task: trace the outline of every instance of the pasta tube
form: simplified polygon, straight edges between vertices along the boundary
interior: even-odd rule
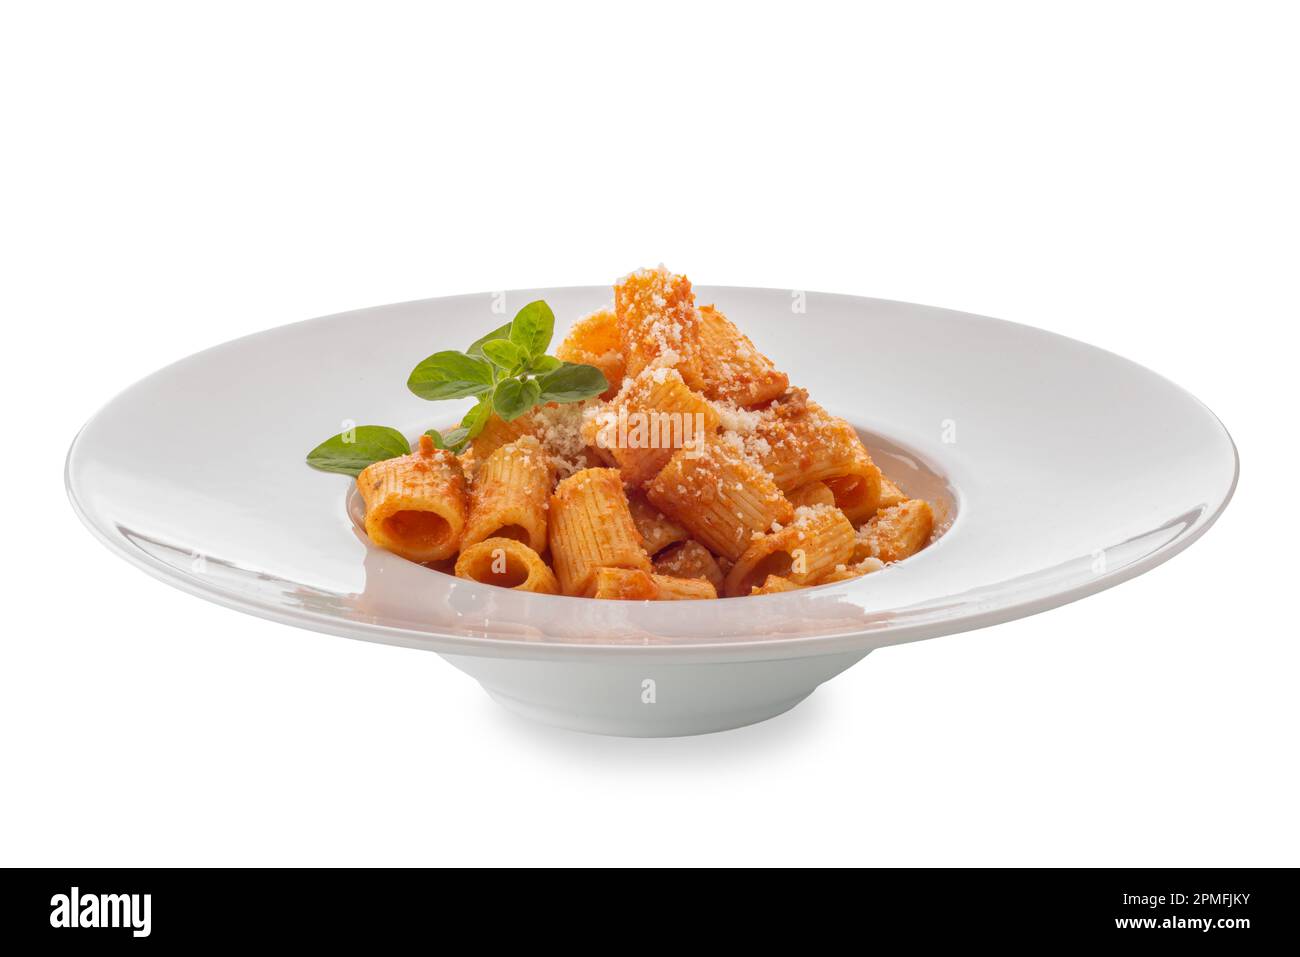
[[[701,453],[695,454],[688,450],[680,450],[646,487],[648,500],[688,528],[695,538],[714,552],[734,560],[744,553],[753,537],[769,529],[774,522],[788,522],[793,516],[793,509],[767,474],[726,443],[711,438]]]
[[[830,487],[825,482],[817,481],[799,486],[785,495],[793,507],[824,505],[835,505],[836,499]]]
[[[689,534],[684,527],[671,519],[646,499],[643,493],[632,493],[628,497],[631,514],[647,554],[653,556],[674,543],[682,542],[689,538]]]
[[[838,566],[831,572],[821,579],[817,584],[824,584],[849,580],[880,570],[885,567],[884,563],[877,559],[869,557],[853,564]]]
[[[758,350],[749,338],[712,305],[698,307],[701,322],[702,368],[705,395],[711,399],[728,400],[742,407],[757,406],[783,395],[789,387],[788,376],[777,370],[769,358]]]
[[[928,502],[918,499],[909,499],[903,503],[881,511],[863,526],[859,534],[860,547],[870,556],[887,563],[898,561],[909,557],[927,544],[933,531],[933,510]]]
[[[629,379],[605,409],[588,419],[584,426],[584,437],[589,444],[607,451],[618,465],[626,484],[639,488],[656,475],[679,448],[698,450],[718,426],[718,414],[704,397],[688,388],[677,369],[649,368]]]
[[[601,568],[596,571],[594,598],[608,600],[655,600],[659,601],[716,599],[717,594],[712,584],[701,579],[687,579],[648,573],[635,569],[613,568]]]
[[[603,567],[634,569],[648,573],[651,567],[633,520],[619,474],[615,469],[583,469],[560,482],[550,499],[549,542],[555,570],[564,595],[589,596],[594,592],[596,571]]]
[[[755,432],[761,440],[761,464],[771,473],[776,483],[784,492],[815,481],[822,481],[852,472],[862,456],[869,456],[856,433],[847,422],[828,413],[821,407],[808,399],[806,390],[794,389],[787,399],[773,403],[759,419]]]
[[[717,591],[722,587],[725,575],[717,560],[709,550],[693,539],[663,550],[654,558],[654,567],[657,574],[683,578],[699,578],[709,581]]]
[[[754,595],[774,594],[798,590],[802,587],[783,577],[769,574],[762,585],[756,585],[752,587],[749,594]]]
[[[554,470],[536,438],[526,435],[493,451],[479,467],[472,484],[469,515],[461,548],[495,537],[512,538],[526,543],[538,554],[547,548],[547,523],[548,501],[554,478]]]
[[[497,449],[526,435],[537,436],[540,430],[536,418],[536,409],[507,422],[494,412],[491,413],[482,431],[470,443],[470,450],[477,463],[483,463]]]
[[[863,522],[877,510],[880,497],[880,473],[852,427],[842,419],[832,416],[817,404],[808,400],[806,390],[792,390],[788,400],[774,403],[760,421],[755,432],[761,440],[760,462],[771,474],[778,487],[785,491],[816,481],[824,482],[831,490],[837,504],[853,522]]]
[[[658,574],[652,574],[651,578],[657,589],[655,600],[662,601],[687,600],[705,600],[718,598],[714,584],[700,578],[683,578]]]
[[[856,527],[877,513],[881,494],[881,473],[864,450],[863,454],[859,457],[845,474],[827,479],[824,484],[832,493],[835,504]]]
[[[728,596],[747,596],[755,586],[765,582],[770,574],[783,577],[798,585],[811,584],[850,559],[855,541],[855,530],[840,510],[825,505],[798,510],[792,523],[755,540],[738,560],[727,577],[724,588]]]
[[[605,600],[653,600],[657,597],[658,589],[652,577],[643,570],[608,567],[602,567],[596,571],[593,598]]]
[[[409,455],[377,462],[366,467],[356,478],[358,489],[366,508],[365,527],[368,536],[375,545],[415,562],[431,562],[453,557],[458,549],[467,519],[468,505],[464,478],[458,461],[451,452],[435,449],[428,435],[421,435],[417,450]]]
[[[497,537],[484,540],[463,549],[455,565],[454,574],[459,578],[516,590],[555,595],[560,591],[556,577],[534,549],[516,539]]]
[[[616,316],[627,375],[635,377],[647,368],[664,366],[677,369],[688,386],[696,390],[703,388],[700,319],[690,282],[685,276],[673,274],[661,266],[655,269],[643,269],[626,276],[614,287]]]
[[[882,474],[880,500],[878,508],[882,510],[901,504],[908,498],[896,484]]]
[[[621,351],[621,343],[616,315],[613,310],[606,308],[594,312],[578,320],[555,352],[557,358],[571,363],[590,365],[600,369],[609,384],[609,388],[600,398],[608,400],[619,390],[626,373],[626,364]]]

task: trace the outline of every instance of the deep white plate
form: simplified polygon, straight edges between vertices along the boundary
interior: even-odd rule
[[[949,521],[945,534],[916,557],[860,579],[786,594],[708,602],[607,602],[520,593],[455,579],[371,547],[347,510],[351,479],[310,470],[305,452],[349,423],[394,425],[412,435],[454,422],[467,403],[425,403],[403,386],[413,364],[436,350],[464,347],[532,299],[546,298],[558,316],[557,342],[573,319],[609,302],[610,287],[574,287],[464,296],[384,306],[293,324],[215,347],[167,367],[121,393],[85,426],[69,451],[66,479],[73,506],[96,537],[133,564],[180,589],[242,611],[321,632],[430,649],[478,679],[502,704],[540,720],[590,731],[644,735],[685,734],[733,727],[779,714],[874,648],[987,626],[1054,607],[1125,581],[1172,557],[1207,531],[1232,496],[1239,466],[1234,445],[1219,420],[1190,394],[1147,369],[1094,347],[1030,327],[932,307],[839,295],[728,287],[697,287],[698,302],[714,302],[815,399],[857,426],[882,467],[910,494],[935,500]]]

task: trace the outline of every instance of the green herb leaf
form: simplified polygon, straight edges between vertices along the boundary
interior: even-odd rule
[[[584,400],[603,393],[609,386],[604,374],[597,368],[589,365],[565,362],[559,368],[545,375],[539,381],[540,391],[539,402],[567,403]]]
[[[431,400],[477,397],[477,402],[464,416],[458,426],[443,433],[433,428],[426,433],[438,448],[458,452],[482,432],[494,412],[507,422],[515,419],[541,404],[575,402],[602,393],[609,387],[604,375],[595,367],[562,362],[545,354],[554,332],[554,314],[546,302],[540,300],[525,305],[512,320],[475,341],[464,354],[451,349],[433,354],[417,365],[408,378],[408,388],[419,397]],[[308,455],[308,463],[315,468],[354,476],[371,463],[410,453],[406,438],[394,429],[378,426],[363,426],[325,441]]]
[[[523,397],[527,404],[527,408],[531,409],[539,404],[540,394],[540,386],[536,379],[531,378],[524,380],[522,390]]]
[[[442,400],[483,394],[492,388],[492,367],[486,362],[451,350],[437,353],[425,359],[415,367],[408,380],[408,388],[416,395],[428,400]]]
[[[519,367],[526,356],[519,347],[509,340],[492,340],[483,344],[484,355],[497,366],[504,370],[509,371]]]
[[[370,464],[410,453],[410,447],[405,437],[395,429],[381,426],[359,426],[354,429],[331,437],[308,453],[306,461],[310,466],[319,470],[355,476]]]
[[[555,320],[553,312],[545,301],[539,300],[525,305],[516,315],[510,327],[510,340],[530,357],[538,357],[545,354],[552,338]]]
[[[517,379],[507,379],[498,384],[493,397],[493,407],[497,414],[507,422],[519,417],[533,407],[533,402],[525,388],[524,383]]]
[[[463,417],[458,426],[443,433],[431,429],[426,432],[433,440],[436,447],[443,448],[459,454],[473,438],[481,433],[492,412],[492,397],[488,395],[481,398]]]
[[[467,430],[460,428],[453,428],[444,434],[435,429],[430,429],[425,432],[432,440],[435,448],[458,452],[468,439]]]
[[[481,357],[484,355],[482,347],[486,342],[496,340],[505,340],[509,338],[512,323],[508,322],[477,340],[466,350],[466,354],[472,357]]]
[[[489,420],[493,409],[493,403],[492,396],[486,395],[473,407],[468,411],[461,421],[460,427],[467,429],[468,439],[473,439],[479,435]]]

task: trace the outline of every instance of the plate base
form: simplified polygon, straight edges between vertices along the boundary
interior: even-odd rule
[[[478,680],[492,698],[511,711],[532,721],[589,733],[635,737],[669,737],[717,732],[752,724],[785,713],[806,698],[819,685],[862,659],[867,652],[852,652],[784,660],[697,664],[662,664],[653,659],[601,662],[547,661],[443,655],[448,662]]]

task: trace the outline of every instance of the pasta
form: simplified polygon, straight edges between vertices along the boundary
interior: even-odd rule
[[[629,505],[634,523],[642,539],[644,549],[649,555],[654,556],[675,543],[682,542],[689,538],[689,534],[685,528],[668,517],[646,499],[643,493],[638,492],[629,495]]]
[[[788,376],[776,370],[771,360],[756,349],[751,341],[714,306],[704,306],[699,309],[701,324],[702,370],[705,394],[710,398],[729,400],[742,407],[757,406],[784,395],[789,386]]]
[[[635,377],[629,377],[604,410],[586,423],[584,436],[590,444],[609,451],[628,485],[639,488],[658,473],[678,449],[698,447],[718,426],[718,415],[706,398],[687,387],[679,371],[661,366],[646,369]]]
[[[482,431],[460,457],[466,476],[474,474],[478,466],[500,447],[512,443],[525,436],[536,438],[560,476],[568,475],[583,468],[615,464],[602,458],[601,451],[584,443],[579,433],[583,410],[580,406],[560,406],[550,404],[540,406],[507,423],[494,412],[490,414]]]
[[[800,586],[783,577],[769,574],[762,585],[756,585],[751,588],[750,595],[775,594],[800,590]]]
[[[471,448],[475,461],[483,462],[500,447],[515,441],[525,435],[535,435],[538,429],[534,411],[508,422],[494,412],[489,417],[486,425],[481,433],[473,441]]]
[[[467,519],[468,505],[464,478],[460,465],[451,453],[435,449],[429,436],[421,436],[419,447],[413,454],[372,463],[357,475],[357,486],[366,508],[365,526],[367,534],[376,545],[416,562],[430,562],[449,558],[457,553]]]
[[[852,525],[841,511],[831,506],[801,507],[790,524],[754,540],[728,574],[724,587],[728,596],[747,596],[755,585],[766,582],[768,575],[780,576],[799,586],[815,582],[851,558],[855,541],[855,532]]]
[[[550,594],[558,594],[559,587],[555,574],[534,549],[514,538],[489,538],[463,549],[456,563],[454,573],[456,577],[521,591]]]
[[[869,555],[884,562],[900,561],[912,555],[926,544],[933,530],[933,512],[929,503],[923,500],[910,499],[900,504],[884,510],[874,517],[863,526],[860,535],[861,543]]]
[[[673,274],[661,266],[655,269],[643,269],[628,275],[614,287],[615,309],[627,376],[635,377],[648,367],[663,366],[677,369],[688,386],[697,390],[703,387],[701,325],[690,282],[685,276]]]
[[[784,492],[805,484],[861,473],[871,460],[869,454],[850,425],[842,419],[830,415],[808,398],[806,390],[796,389],[781,401],[774,403],[757,427],[757,433],[764,441],[763,467],[772,474],[773,480]]]
[[[831,491],[835,506],[841,509],[851,522],[860,524],[873,516],[879,507],[882,474],[865,452],[856,458],[844,474],[829,478],[823,483]]]
[[[772,595],[861,578],[914,555],[936,536],[932,504],[909,497],[878,468],[854,428],[810,399],[716,305],[697,306],[691,281],[660,266],[631,273],[613,286],[613,303],[578,318],[551,358],[517,343],[530,342],[526,331],[494,348],[492,340],[447,366],[453,389],[483,398],[456,437],[425,434],[413,453],[371,463],[356,474],[368,536],[375,545],[470,582],[541,594],[606,600],[667,601]],[[504,399],[498,383],[513,378],[514,393]],[[425,371],[419,381],[442,387],[436,373]],[[560,378],[549,392],[540,383],[552,371]],[[530,316],[549,315],[544,303],[531,303]]]
[[[903,503],[908,498],[893,481],[882,475],[880,499],[878,509],[883,510]]]
[[[883,561],[869,557],[850,565],[838,567],[820,580],[817,584],[824,584],[849,580],[883,569],[885,565]]]
[[[609,386],[601,398],[608,400],[617,392],[624,378],[626,368],[616,315],[612,309],[600,309],[578,320],[556,351],[556,357],[563,361],[594,366],[604,374]]]
[[[717,559],[706,547],[692,539],[663,550],[654,558],[654,567],[657,574],[681,578],[698,578],[706,580],[713,585],[715,592],[722,588],[725,574]]]
[[[547,548],[547,519],[548,501],[554,478],[554,471],[536,438],[527,435],[497,449],[478,467],[471,489],[469,516],[462,542],[462,549],[494,537],[512,538],[524,542],[538,554]]]
[[[661,601],[678,600],[694,600],[717,599],[716,587],[709,581],[698,578],[686,578],[657,574],[650,576],[657,587],[656,599]]]
[[[793,507],[824,505],[834,506],[836,502],[835,494],[826,482],[814,481],[797,487],[785,495]]]
[[[605,600],[629,600],[660,601],[713,599],[717,597],[717,592],[711,583],[702,579],[682,578],[657,574],[649,574],[641,570],[608,567],[598,569],[595,578],[594,598]]]
[[[592,597],[603,600],[654,600],[658,592],[657,586],[649,573],[639,569],[630,569],[618,567],[603,567],[596,570],[594,578],[594,591]]]
[[[594,590],[597,571],[605,566],[650,572],[650,562],[633,521],[623,485],[616,470],[592,468],[580,471],[559,483],[551,497],[549,542],[556,573],[564,595],[587,596]]]
[[[710,439],[700,455],[681,449],[647,486],[647,494],[651,502],[686,526],[694,537],[712,550],[733,560],[743,554],[754,534],[760,534],[777,522],[789,522],[794,510],[766,473],[725,444]]]

